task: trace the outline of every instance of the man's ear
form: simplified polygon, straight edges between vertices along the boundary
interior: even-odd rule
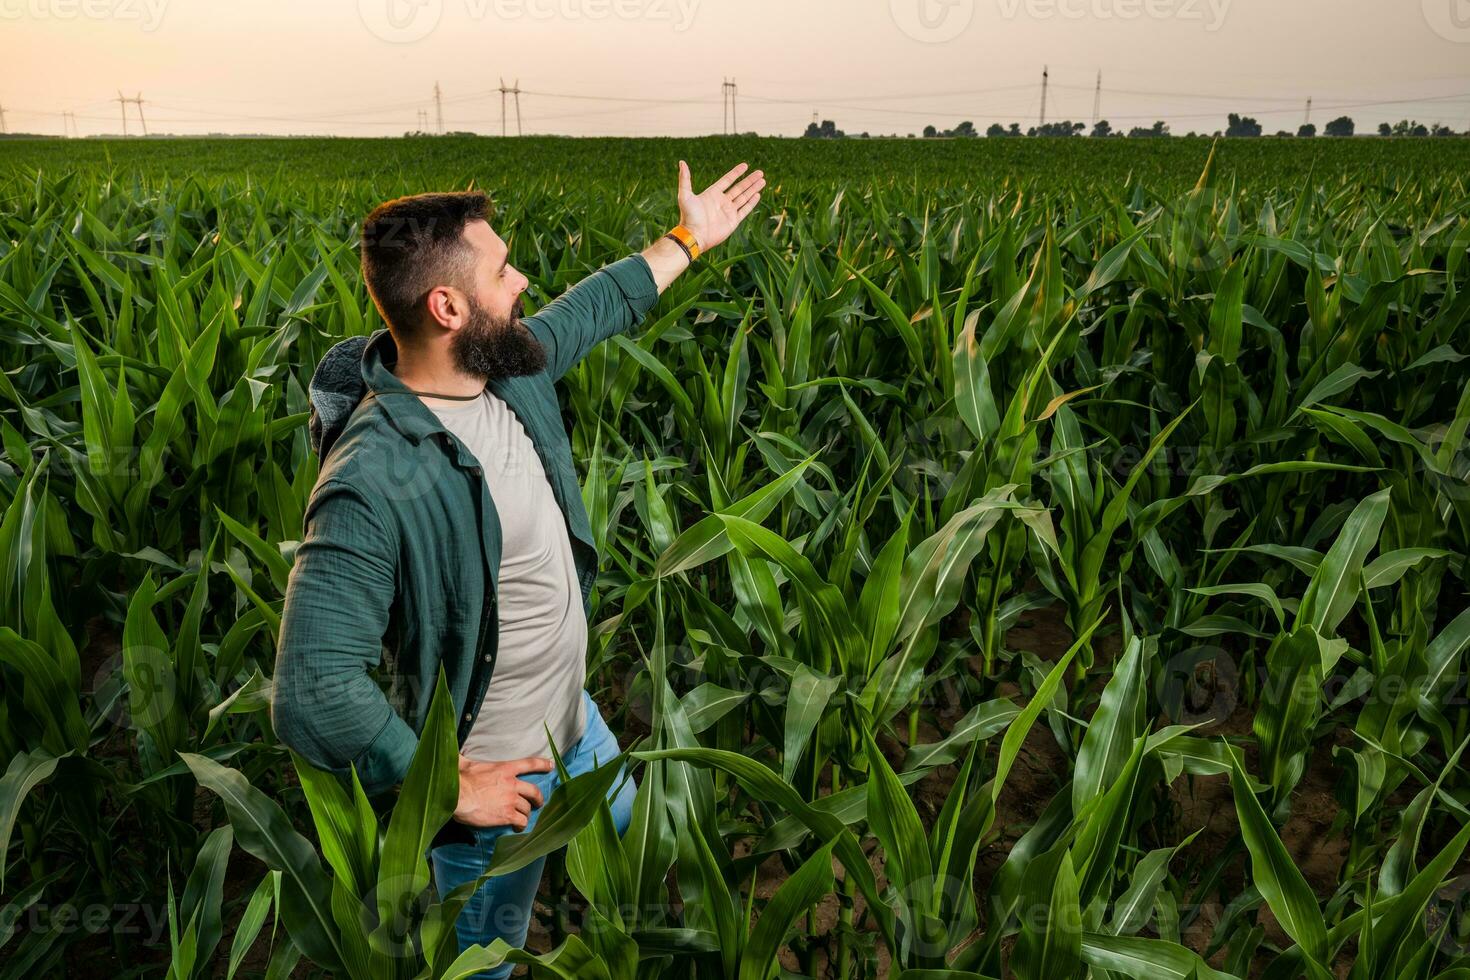
[[[456,329],[461,326],[468,311],[467,299],[457,290],[449,286],[435,286],[428,294],[426,304],[431,320],[448,329]]]

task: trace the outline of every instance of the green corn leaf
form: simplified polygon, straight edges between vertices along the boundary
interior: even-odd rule
[[[1316,899],[1270,822],[1250,786],[1239,753],[1226,745],[1232,757],[1231,782],[1242,835],[1250,854],[1254,881],[1286,934],[1300,944],[1312,973],[1326,977],[1328,956],[1327,929]]]
[[[280,916],[296,945],[315,962],[330,969],[343,969],[344,955],[330,903],[331,886],[310,843],[296,831],[278,804],[251,785],[239,771],[226,768],[202,755],[182,752],[178,754],[202,786],[220,797],[239,845],[281,875]]]

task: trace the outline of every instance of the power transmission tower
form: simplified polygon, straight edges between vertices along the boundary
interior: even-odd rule
[[[1310,126],[1312,105],[1312,97],[1308,97],[1306,103],[1304,123],[1304,127],[1309,124]]]
[[[502,137],[507,136],[506,107],[506,95],[513,95],[515,112],[517,120],[517,135],[522,136],[521,117],[519,103],[519,96],[520,92],[518,78],[510,88],[505,85],[502,77],[500,81],[499,91],[501,96]]]
[[[7,125],[6,124],[3,105],[0,105],[0,134],[8,133]]]
[[[1040,119],[1039,126],[1044,127],[1046,123],[1046,118],[1047,100],[1049,81],[1049,70],[1047,66],[1044,66],[1043,75],[1041,99]]]
[[[726,78],[722,84],[722,106],[725,113],[724,120],[724,130],[725,134],[738,133],[738,120],[736,116],[736,97],[738,89],[733,78]]]
[[[436,109],[436,115],[437,131],[439,135],[444,135],[444,127],[442,109],[442,95],[439,83],[436,81],[434,88],[434,97]]]
[[[141,93],[132,98],[124,97],[119,89],[118,97],[115,101],[119,102],[123,128],[123,136],[127,136],[127,124],[126,105],[131,104],[136,105],[144,136],[148,135],[146,123],[142,108],[144,101],[141,97]]]
[[[1100,109],[1102,89],[1102,71],[1098,70],[1092,118],[1092,124],[1095,129],[1100,117]]]

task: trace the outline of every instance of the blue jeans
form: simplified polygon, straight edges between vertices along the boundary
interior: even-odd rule
[[[527,936],[533,900],[539,885],[545,862],[544,857],[515,872],[488,879],[468,900],[455,924],[460,952],[476,943],[487,946],[498,937],[514,947],[523,947]],[[497,838],[516,832],[508,825],[470,829],[475,838],[474,844],[452,843],[430,849],[429,855],[437,891],[440,896],[482,875],[492,856]],[[621,749],[590,695],[583,691],[587,719],[583,735],[570,749],[562,750],[563,763],[573,778],[617,757]],[[615,826],[620,835],[626,831],[631,819],[636,788],[633,778],[621,779],[613,785],[609,801]],[[523,774],[520,778],[537,786],[547,801],[561,781],[556,772]],[[512,963],[475,976],[499,980],[512,974]],[[532,830],[542,807],[532,809],[525,832]]]

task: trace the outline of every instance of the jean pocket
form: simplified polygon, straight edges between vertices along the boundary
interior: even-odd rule
[[[594,725],[605,727],[605,722],[602,718],[599,706],[588,691],[583,690],[582,699],[585,711],[584,736],[593,729]]]
[[[595,703],[589,706],[589,713],[583,736],[577,745],[574,760],[568,760],[568,767],[575,776],[610,762],[620,754],[621,750],[617,739],[601,714]]]

